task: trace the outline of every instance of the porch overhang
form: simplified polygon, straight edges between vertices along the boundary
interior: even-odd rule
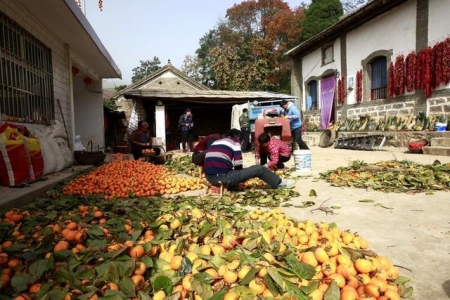
[[[130,90],[123,95],[127,99],[141,99],[147,101],[152,101],[156,102],[159,100],[173,101],[190,103],[213,104],[241,104],[250,101],[278,100],[289,99],[295,99],[295,96],[283,94],[268,92],[235,91],[205,90],[192,90],[180,92],[180,91],[175,92],[168,90],[149,90],[142,89],[138,90]]]
[[[82,12],[74,0],[41,0],[37,1],[23,0],[14,0],[21,6],[37,19],[37,21],[45,27],[50,33],[54,35],[64,44],[69,46],[71,54],[73,60],[89,69],[88,71],[96,75],[100,78],[121,78],[122,75],[120,70],[104,46],[87,19]]]

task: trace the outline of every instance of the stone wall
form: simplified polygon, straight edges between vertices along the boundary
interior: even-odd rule
[[[450,131],[442,132],[430,131],[426,131],[341,131],[337,133],[337,137],[346,137],[366,135],[383,135],[387,137],[386,141],[385,146],[396,147],[400,147],[407,148],[408,142],[412,139],[426,139],[430,142],[432,138],[450,138]]]
[[[428,111],[430,115],[436,115],[434,116],[442,115],[446,115],[450,116],[450,96],[443,96],[441,97],[440,97],[428,99]]]
[[[304,119],[305,123],[309,123],[320,124],[320,112],[318,113],[305,113]]]
[[[386,100],[382,103],[364,103],[356,105],[350,105],[346,107],[338,107],[337,110],[337,119],[342,121],[343,111],[346,108],[346,114],[348,118],[356,119],[362,116],[383,117],[386,115],[406,115],[411,114],[418,115],[418,108],[416,107],[414,99],[408,98],[410,99],[400,102],[398,101]],[[446,93],[438,92],[436,97],[427,99],[427,114],[434,116],[446,116],[450,119],[450,96],[447,91]],[[305,112],[305,123],[310,122],[320,124],[320,110],[311,111]]]
[[[414,101],[404,101],[406,102],[401,102],[381,104],[369,106],[355,107],[347,109],[347,118],[358,118],[365,115],[374,116],[397,115],[405,115],[409,114],[414,113],[415,103]]]

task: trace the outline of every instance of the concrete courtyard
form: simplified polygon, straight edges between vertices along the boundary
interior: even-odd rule
[[[300,192],[301,196],[291,201],[294,205],[301,205],[303,201],[314,201],[317,205],[307,208],[286,207],[282,208],[287,215],[297,220],[312,220],[316,222],[335,222],[341,230],[348,230],[356,232],[370,242],[370,248],[378,254],[389,257],[395,265],[399,266],[400,274],[411,278],[411,285],[414,289],[413,299],[450,299],[450,197],[449,192],[440,191],[428,196],[424,193],[410,194],[386,193],[346,187],[334,187],[322,179],[318,179],[319,173],[342,166],[348,166],[353,160],[361,160],[368,163],[390,160],[409,160],[423,164],[432,164],[436,159],[443,163],[450,163],[450,156],[434,156],[408,153],[406,148],[386,148],[382,151],[361,151],[329,148],[311,147],[312,157],[312,171],[310,176],[297,179],[296,190]],[[310,211],[319,207],[321,203],[328,199],[324,206],[336,206],[341,208],[334,210],[335,214],[327,214],[320,210]],[[309,193],[312,188],[316,191],[318,197],[310,197]],[[364,199],[371,199],[372,203],[358,202]],[[293,158],[286,166],[294,166]],[[253,162],[253,157],[247,157],[249,163]],[[378,203],[390,209],[374,205]]]

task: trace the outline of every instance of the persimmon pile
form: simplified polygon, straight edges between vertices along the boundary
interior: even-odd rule
[[[183,177],[177,176],[163,165],[156,165],[141,161],[128,160],[122,161],[114,161],[103,165],[83,176],[77,178],[68,183],[63,190],[63,194],[68,195],[104,195],[104,199],[108,200],[114,197],[120,198],[139,197],[144,197],[167,194],[174,194],[185,191],[203,189],[206,187],[202,179],[194,177]]]
[[[84,203],[86,197],[61,196],[57,199],[38,200],[23,209],[8,210],[1,215],[0,228],[0,254],[1,282],[0,293],[18,299],[96,299],[102,297],[116,299],[211,299],[399,299],[400,295],[409,296],[412,290],[404,284],[408,281],[401,276],[391,260],[370,250],[366,239],[348,230],[341,230],[333,223],[314,223],[308,220],[294,221],[287,217],[280,208],[269,210],[258,209],[250,211],[206,198],[191,197],[139,199],[93,199],[92,203]]]

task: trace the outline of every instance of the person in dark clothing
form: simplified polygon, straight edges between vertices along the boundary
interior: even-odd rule
[[[273,188],[289,188],[295,185],[295,181],[291,179],[282,179],[275,173],[271,171],[266,167],[261,165],[255,165],[247,168],[243,168],[242,152],[240,142],[242,135],[241,131],[232,128],[223,138],[216,141],[206,150],[205,161],[203,166],[203,170],[209,183],[216,186],[221,184],[228,189],[233,189],[237,188],[239,184],[244,182],[252,178],[258,177]]]
[[[195,165],[201,166],[203,165],[206,153],[205,149],[206,150],[210,147],[213,142],[221,138],[221,135],[217,134],[211,134],[201,139],[195,147],[193,148],[192,161]]]
[[[184,114],[181,115],[178,122],[178,125],[181,131],[182,137],[182,144],[183,152],[188,152],[187,148],[186,147],[186,142],[188,142],[189,150],[193,151],[193,128],[194,124],[193,121],[193,116],[190,109],[189,108],[185,110]]]
[[[155,155],[159,155],[161,150],[158,148],[152,148],[152,139],[151,134],[148,123],[145,121],[138,121],[138,128],[133,131],[130,137],[130,141],[133,157],[137,161],[142,155],[142,151],[145,149],[152,149],[155,151]]]
[[[243,138],[242,139],[242,150],[243,152],[247,152],[251,150],[250,137],[250,121],[248,115],[248,109],[244,108],[242,113],[240,117],[239,118],[239,122]]]
[[[302,139],[302,125],[301,114],[295,105],[291,102],[286,100],[282,100],[280,104],[282,108],[284,113],[284,117],[289,120],[291,129],[291,134],[292,138],[296,141],[300,149],[310,149],[307,145]]]

